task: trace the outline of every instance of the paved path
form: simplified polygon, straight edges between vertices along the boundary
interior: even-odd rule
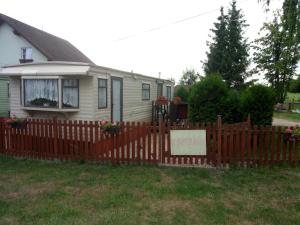
[[[284,119],[277,118],[273,118],[273,125],[278,126],[296,126],[296,125],[300,126],[300,122],[297,122]]]

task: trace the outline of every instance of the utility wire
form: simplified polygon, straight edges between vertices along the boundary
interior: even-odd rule
[[[157,31],[168,27],[171,26],[179,24],[187,21],[192,20],[205,15],[210,14],[216,11],[219,11],[220,9],[220,7],[204,12],[200,13],[196,15],[184,18],[170,23],[155,27],[152,28],[139,33],[134,34],[126,36],[124,36],[120,38],[113,40],[116,42],[126,40],[132,38],[141,34],[146,33]],[[250,0],[243,0],[245,1],[241,1],[240,4],[244,3]]]

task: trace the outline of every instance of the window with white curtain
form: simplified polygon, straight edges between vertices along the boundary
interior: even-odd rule
[[[63,81],[62,79],[62,91],[63,89],[62,96],[62,104],[63,108],[78,108],[79,106],[79,80],[75,79],[67,79],[69,80],[64,79]]]
[[[25,106],[34,107],[54,107],[54,108],[59,106],[58,101],[59,96],[58,91],[58,80],[56,79],[25,79],[24,82],[24,104]]]
[[[30,47],[25,47],[21,48],[21,59],[24,60],[31,60],[32,58],[32,48]]]
[[[107,108],[107,79],[103,79],[99,78],[98,81],[98,106],[99,110],[101,108]]]
[[[142,100],[150,100],[150,84],[143,83],[142,86]]]

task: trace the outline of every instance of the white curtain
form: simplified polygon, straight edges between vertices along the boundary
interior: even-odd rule
[[[77,108],[79,105],[79,101],[78,96],[79,96],[78,80],[63,80],[63,107],[73,107]]]
[[[58,104],[58,80],[52,79],[44,80],[46,79],[36,79],[38,80],[31,79],[27,79],[29,80],[24,80],[24,84],[25,92],[24,90],[25,100],[25,105],[33,105],[31,101],[38,99],[46,99],[52,101],[56,101]]]

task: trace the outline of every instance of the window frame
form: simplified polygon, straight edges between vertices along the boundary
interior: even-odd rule
[[[108,108],[108,95],[107,97],[108,93],[108,79],[103,78],[99,78],[97,79],[98,85],[98,109],[104,109]],[[106,105],[104,106],[100,106],[99,101],[100,100],[99,95],[100,88],[105,88],[105,92],[106,94],[105,99],[106,97],[105,101]],[[105,81],[105,87],[100,87],[100,82],[99,82],[100,80]]]
[[[23,91],[22,90],[23,95],[22,100],[23,98],[23,106],[29,108],[41,108],[41,109],[45,108],[56,109],[60,109],[60,102],[59,85],[60,79],[56,78],[51,79],[47,78],[43,79],[32,79],[24,78],[26,79],[22,79],[22,83]],[[28,80],[56,80],[57,82],[57,92],[58,90],[57,97],[58,101],[57,102],[57,106],[54,107],[50,106],[41,106],[27,105],[26,102],[26,98],[25,100],[26,96],[25,94],[26,90],[26,88],[25,81]]]
[[[61,80],[61,108],[64,109],[79,109],[80,103],[79,92],[80,94],[80,83],[79,79],[73,78],[75,79],[70,79],[64,78],[62,79]],[[63,99],[64,93],[64,88],[77,88],[78,92],[77,91],[78,105],[77,107],[64,107]],[[66,80],[76,80],[77,82],[77,86],[70,86],[64,87],[64,81],[68,81]]]
[[[19,59],[24,60],[26,61],[27,60],[33,60],[33,51],[32,47],[21,47],[21,58]],[[26,55],[27,55],[26,52],[27,54],[27,49],[31,49],[31,56],[30,54],[31,58],[27,58]],[[24,52],[23,52],[25,49],[25,55],[23,54]],[[23,57],[24,56],[26,57]]]
[[[151,85],[148,83],[142,83],[142,100],[145,101],[149,101],[151,98]],[[148,98],[144,98],[143,92],[146,90],[147,91],[149,92],[149,97]],[[150,88],[146,88],[145,90],[144,86],[145,85],[149,87]]]

